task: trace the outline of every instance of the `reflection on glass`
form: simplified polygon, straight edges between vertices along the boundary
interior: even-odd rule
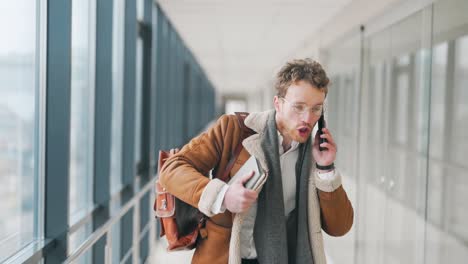
[[[93,128],[94,118],[93,113],[94,95],[93,80],[90,79],[90,67],[91,63],[90,52],[90,0],[72,1],[72,63],[71,68],[72,72],[71,77],[71,116],[70,139],[70,165],[69,169],[70,173],[70,221],[72,223],[79,219],[92,205],[92,189],[93,165]]]
[[[397,59],[396,70],[396,87],[397,99],[394,103],[391,114],[395,115],[395,122],[394,126],[395,134],[395,138],[396,142],[403,144],[407,142],[408,107],[409,101],[408,103],[409,78],[409,70],[407,67],[409,63],[409,56],[405,55]]]
[[[384,155],[382,149],[384,142],[384,132],[383,128],[385,119],[384,96],[384,92],[386,88],[385,79],[386,81],[386,65],[384,61],[380,63],[376,63],[375,66],[371,66],[369,77],[368,98],[368,102],[367,107],[364,111],[368,117],[368,121],[363,132],[361,133],[366,133],[369,140],[366,141],[367,149],[365,153],[367,160],[372,160],[366,167],[367,170],[366,177],[371,184],[379,184],[382,176],[379,172],[383,167]]]
[[[363,105],[359,100],[359,92],[361,89],[361,83],[359,63],[360,57],[360,48],[361,38],[353,36],[351,38],[341,41],[325,52],[326,56],[326,60],[322,61],[331,79],[329,90],[326,101],[325,117],[327,121],[327,125],[332,132],[333,136],[339,147],[339,153],[336,161],[345,180],[345,187],[348,192],[348,196],[352,203],[356,204],[358,198],[353,188],[357,176],[356,171],[358,161],[357,157],[358,141],[357,125],[359,120],[359,108]],[[353,244],[356,238],[355,228],[340,242],[325,236],[326,243],[328,247],[338,249],[334,252],[326,252],[333,255],[332,262],[339,263],[346,263],[351,259],[355,259],[355,252],[351,251],[343,252],[345,251],[338,252],[340,247],[339,243]]]
[[[468,75],[468,36],[464,36],[456,40],[455,45],[455,61],[454,90],[454,109],[453,122],[454,126],[453,131],[453,148],[455,160],[458,164],[465,164],[465,169],[468,169],[466,165],[467,164],[465,156],[468,149]]]
[[[445,123],[445,106],[446,94],[445,89],[446,83],[447,53],[448,47],[447,43],[443,43],[433,48],[432,68],[431,101],[431,140],[430,153],[432,158],[442,159],[444,155],[444,136],[443,138]]]
[[[468,206],[466,202],[468,198],[468,168],[466,160],[466,152],[468,148],[468,65],[468,34],[459,38],[455,41],[454,60],[455,70],[454,68],[453,83],[454,87],[453,96],[452,136],[452,145],[450,149],[452,160],[448,161],[454,164],[450,167],[449,174],[451,178],[452,187],[449,198],[452,202],[449,221],[450,230],[464,241],[468,242],[468,225],[466,225],[466,219],[468,216]]]
[[[431,116],[430,139],[430,143],[429,152],[431,157],[428,178],[428,191],[431,195],[428,196],[427,206],[428,218],[430,225],[430,232],[435,232],[436,227],[443,227],[444,202],[445,190],[446,186],[443,174],[444,169],[443,160],[447,158],[444,153],[446,146],[444,139],[444,135],[446,132],[446,99],[447,69],[448,43],[445,42],[433,47],[432,56],[431,100]],[[431,233],[427,236],[431,239]]]
[[[362,73],[365,84],[360,95],[362,99],[359,156],[359,179],[370,179],[358,181],[359,191],[355,225],[360,235],[355,259],[357,263],[461,263],[468,259],[468,202],[468,168],[465,156],[468,148],[468,20],[466,13],[468,2],[464,0],[445,0],[435,2],[430,6],[393,23],[380,32],[364,37],[364,67]],[[329,115],[330,127],[340,128],[345,126],[350,94],[345,91],[345,75],[333,72],[333,89],[327,100],[339,113]],[[346,159],[346,138],[343,129],[336,129],[335,138],[342,150],[337,159]],[[327,56],[335,57],[333,63],[342,63],[344,59],[338,48],[327,49]],[[339,161],[340,168],[350,166],[344,161]],[[351,70],[354,63],[349,63],[343,67]],[[333,260],[339,259],[341,253],[333,256]],[[350,103],[357,103],[355,98]],[[432,50],[426,49],[432,45]]]
[[[461,263],[468,259],[468,228],[466,221],[468,214],[468,177],[468,168],[465,157],[468,146],[468,139],[466,135],[468,131],[468,95],[467,91],[468,79],[468,37],[466,33],[468,28],[468,19],[465,13],[468,6],[468,2],[463,0],[445,0],[434,3],[434,29],[433,38],[436,42],[433,48],[432,69],[430,150],[430,158],[428,193],[428,223],[426,244],[428,264],[445,263]]]
[[[121,189],[121,176],[122,166],[121,162],[122,156],[123,103],[123,67],[124,45],[124,9],[125,1],[121,0],[114,1],[113,14],[113,35],[112,66],[112,114],[111,164],[111,195]]]
[[[415,64],[413,82],[414,89],[413,102],[410,106],[412,111],[414,112],[413,122],[411,124],[410,129],[412,133],[412,140],[415,141],[411,144],[423,157],[427,151],[428,131],[427,133],[429,116],[428,113],[429,109],[428,105],[430,98],[430,77],[428,79],[430,66],[430,52],[426,49],[422,49],[417,52],[415,58]]]
[[[144,1],[146,0],[137,0],[136,4],[137,6],[137,20],[141,21],[143,20],[144,12]]]
[[[36,235],[34,228],[36,219],[34,213],[36,205],[35,201],[37,165],[35,161],[37,153],[36,147],[37,139],[34,134],[39,130],[36,124],[38,117],[36,101],[38,97],[36,86],[37,77],[35,73],[36,61],[36,1],[30,0],[18,0],[16,1],[0,1],[0,34],[3,38],[0,42],[0,183],[0,262],[33,240]]]

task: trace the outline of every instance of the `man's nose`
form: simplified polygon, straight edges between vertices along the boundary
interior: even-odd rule
[[[310,111],[306,111],[306,112],[302,114],[301,119],[301,121],[308,124],[312,124],[314,118],[314,114]]]

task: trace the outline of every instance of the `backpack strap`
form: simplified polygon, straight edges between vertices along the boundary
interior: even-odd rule
[[[236,146],[233,152],[224,172],[220,178],[219,179],[225,182],[226,182],[229,176],[229,174],[243,147],[242,143],[244,139],[250,136],[251,135],[255,134],[255,131],[245,126],[244,122],[246,117],[250,114],[246,112],[235,112],[236,116],[241,129],[241,134],[239,142]]]

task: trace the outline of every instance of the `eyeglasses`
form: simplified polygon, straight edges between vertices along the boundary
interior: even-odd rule
[[[312,107],[308,107],[306,104],[302,103],[292,103],[286,100],[285,98],[281,97],[279,98],[281,99],[289,104],[293,110],[293,111],[299,115],[302,115],[308,112],[312,111],[313,114],[317,116],[321,116],[323,109],[323,105],[317,105]]]

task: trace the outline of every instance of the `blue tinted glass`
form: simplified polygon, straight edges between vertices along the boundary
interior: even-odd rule
[[[36,69],[36,1],[30,0],[20,0],[16,1],[0,1],[0,34],[3,38],[0,42],[0,183],[0,262],[4,259],[30,242],[34,239],[35,213],[36,201],[35,197],[37,168],[36,160],[37,152],[36,147],[37,141],[36,134],[38,128],[36,123],[38,116],[36,100],[38,96],[36,89],[37,77],[35,73]]]

